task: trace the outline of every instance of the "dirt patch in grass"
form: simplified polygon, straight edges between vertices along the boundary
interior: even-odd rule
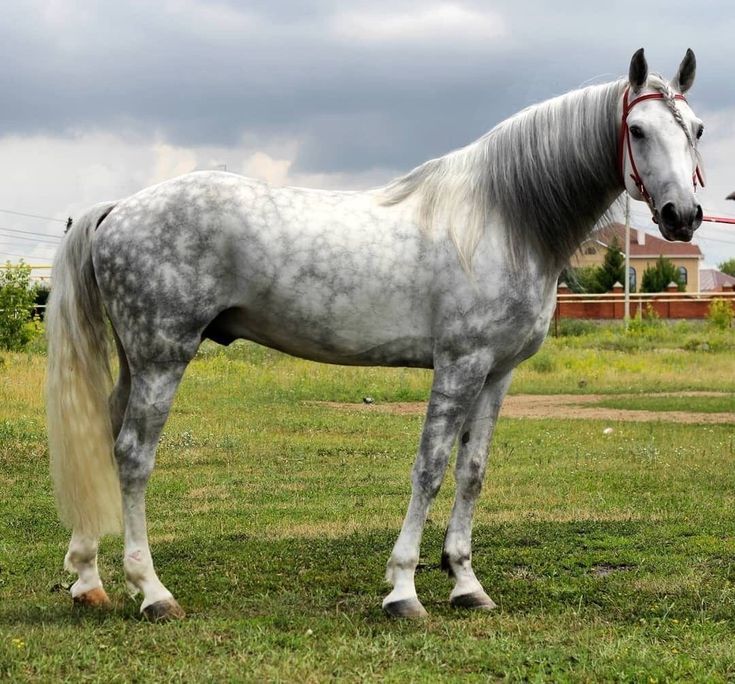
[[[506,396],[500,415],[507,418],[601,420],[631,422],[673,422],[695,424],[720,424],[735,423],[735,413],[730,412],[716,413],[677,411],[660,411],[617,409],[593,406],[612,395],[573,395],[569,394],[537,395],[522,394]],[[381,412],[402,415],[423,415],[425,408],[425,402],[401,402],[379,403],[308,402],[312,404],[340,410]],[[688,397],[707,396],[729,396],[725,392],[671,392],[670,393],[614,395],[616,398],[652,396]]]

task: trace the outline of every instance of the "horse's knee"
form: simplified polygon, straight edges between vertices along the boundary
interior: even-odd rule
[[[414,472],[413,483],[415,489],[424,496],[430,499],[434,499],[438,493],[442,484],[444,475],[444,469],[418,469]]]

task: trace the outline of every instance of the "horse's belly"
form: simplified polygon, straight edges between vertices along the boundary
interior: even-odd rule
[[[350,365],[408,366],[431,368],[433,363],[433,338],[422,331],[383,326],[380,330],[370,329],[366,326],[342,327],[338,329],[327,321],[298,320],[293,311],[283,311],[276,316],[242,307],[231,307],[215,318],[202,335],[222,344],[228,344],[236,339],[246,339],[299,357],[322,362]]]

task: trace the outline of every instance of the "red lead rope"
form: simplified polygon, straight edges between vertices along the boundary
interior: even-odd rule
[[[655,209],[652,199],[645,186],[636,166],[632,151],[632,146],[630,138],[630,132],[627,122],[627,117],[634,106],[642,101],[657,99],[666,99],[662,93],[650,93],[629,101],[629,86],[624,93],[618,156],[622,179],[625,174],[624,164],[625,148],[627,144],[628,156],[632,172],[630,177],[653,213]],[[698,184],[704,188],[703,176],[698,164],[693,175],[692,180],[695,192]],[[673,98],[686,102],[686,98],[680,94],[675,94]]]

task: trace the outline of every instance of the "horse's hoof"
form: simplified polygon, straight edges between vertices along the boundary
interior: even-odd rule
[[[388,603],[383,606],[384,611],[390,616],[396,618],[407,618],[416,619],[425,618],[429,615],[417,598],[409,598]]]
[[[484,591],[478,591],[470,593],[456,596],[450,598],[450,605],[454,608],[458,608],[474,610],[489,611],[495,609],[497,606]]]
[[[107,608],[111,608],[111,602],[103,587],[98,587],[73,597],[73,603],[75,607]]]
[[[156,623],[182,619],[185,617],[185,612],[173,598],[164,600],[153,603],[145,607],[142,611],[145,617],[150,621]]]

